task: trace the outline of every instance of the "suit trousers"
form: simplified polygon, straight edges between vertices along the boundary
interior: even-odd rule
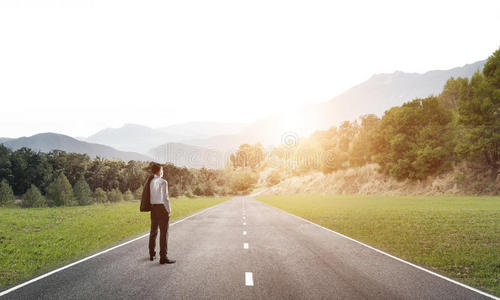
[[[167,244],[168,238],[169,218],[167,210],[163,204],[153,204],[151,207],[151,214],[150,212],[151,220],[151,227],[149,239],[149,251],[150,255],[154,255],[155,253],[156,238],[158,231],[158,226],[160,230],[160,258],[167,258]]]

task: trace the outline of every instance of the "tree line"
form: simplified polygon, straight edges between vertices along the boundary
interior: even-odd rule
[[[74,205],[83,205],[139,199],[142,192],[142,187],[147,177],[150,173],[150,162],[113,160],[96,157],[92,160],[87,154],[69,153],[58,150],[54,150],[48,153],[38,152],[28,148],[23,148],[13,151],[0,144],[0,205],[13,204],[16,198],[20,198],[19,204],[23,207],[32,207]],[[189,169],[167,164],[164,168],[164,177],[169,183],[169,193],[170,197],[186,196],[190,197],[199,196],[223,195],[233,192],[227,187],[228,175],[224,170],[198,169]]]
[[[302,139],[292,147],[284,145],[273,149],[268,161],[279,160],[282,166],[296,175],[312,170],[320,170],[326,173],[345,168],[362,166],[369,163],[377,163],[381,172],[399,179],[424,179],[430,175],[437,174],[448,170],[458,163],[464,161],[478,170],[489,174],[490,178],[494,181],[500,173],[500,48],[489,57],[482,70],[477,72],[470,78],[450,78],[439,95],[416,99],[387,110],[381,118],[371,114],[362,116],[357,120],[344,122],[339,126],[333,126],[327,130],[317,131],[307,138]],[[279,172],[274,172],[269,175],[268,181],[275,183],[279,182]]]

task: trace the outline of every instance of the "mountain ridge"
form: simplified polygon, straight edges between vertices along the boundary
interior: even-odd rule
[[[188,122],[170,125],[165,127],[153,128],[138,124],[129,123],[117,128],[106,128],[101,130],[85,139],[86,141],[98,143],[110,146],[125,151],[132,151],[146,154],[152,149],[165,143],[180,142],[191,139],[200,139],[227,133],[233,133],[238,131],[243,127],[243,123],[207,122],[203,122]]]
[[[296,113],[300,116],[294,126],[283,125],[288,115],[277,113],[261,119],[251,124],[240,133],[232,136],[215,136],[207,139],[186,141],[201,147],[214,147],[222,149],[236,149],[243,139],[247,143],[261,142],[265,146],[275,146],[281,144],[284,140],[297,139],[302,136],[306,136],[317,130],[323,130],[333,126],[337,126],[344,121],[353,121],[365,114],[375,114],[380,116],[389,108],[400,105],[411,100],[439,94],[447,80],[452,77],[471,77],[475,71],[482,68],[486,60],[482,60],[446,70],[432,70],[422,73],[409,73],[398,71],[391,73],[384,73],[374,74],[366,80],[354,86],[326,102],[315,104],[303,105]]]
[[[97,156],[110,159],[120,159],[126,161],[133,160],[148,161],[152,159],[146,155],[140,154],[140,153],[120,151],[108,146],[99,144],[85,142],[66,135],[49,132],[45,132],[26,137],[22,137],[15,139],[10,139],[6,141],[0,142],[2,144],[14,151],[24,147],[30,148],[35,151],[45,152],[49,152],[53,150],[62,150],[69,153],[83,153],[88,155],[92,158]]]

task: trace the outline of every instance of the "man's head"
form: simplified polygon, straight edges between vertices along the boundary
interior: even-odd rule
[[[156,163],[154,163],[151,168],[152,168],[152,173],[155,175],[157,175],[161,177],[163,176],[163,169],[161,165]]]

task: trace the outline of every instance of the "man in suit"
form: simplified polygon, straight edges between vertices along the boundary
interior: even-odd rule
[[[155,253],[156,238],[158,231],[158,226],[160,229],[160,264],[171,264],[176,262],[167,257],[167,246],[168,236],[169,220],[171,213],[171,209],[168,194],[168,182],[163,178],[163,169],[161,165],[157,164],[152,164],[152,171],[153,175],[147,180],[145,188],[149,189],[149,195],[151,207],[151,228],[149,240],[149,247],[150,259],[151,261],[155,259],[156,251]]]

